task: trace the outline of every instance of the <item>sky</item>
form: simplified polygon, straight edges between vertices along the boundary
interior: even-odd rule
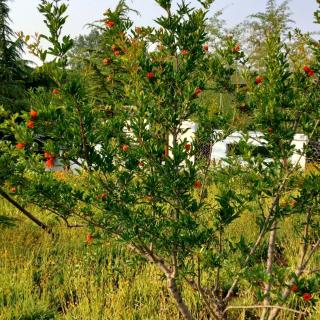
[[[114,8],[118,0],[68,0],[69,6],[68,12],[69,18],[64,29],[65,33],[75,37],[80,34],[84,34],[90,32],[87,24],[103,18],[103,13],[108,8]],[[46,29],[41,14],[36,10],[40,0],[8,0],[8,4],[10,8],[10,17],[12,21],[11,27],[15,32],[22,31],[26,34],[32,35],[36,32],[42,33],[46,33]],[[212,6],[208,17],[212,16],[216,10],[224,9],[222,17],[226,21],[227,26],[231,27],[241,22],[249,15],[264,10],[267,0],[216,0]],[[316,0],[291,0],[290,5],[290,9],[292,13],[292,18],[296,23],[296,25],[304,31],[319,31],[319,26],[314,24],[313,12],[317,9]],[[127,4],[140,12],[140,16],[133,14],[131,16],[136,26],[151,25],[155,25],[154,19],[162,13],[162,9],[156,4],[154,0],[127,0]],[[193,5],[197,5],[197,0],[188,0]],[[173,3],[178,2],[173,0]],[[283,2],[279,0],[278,3]]]

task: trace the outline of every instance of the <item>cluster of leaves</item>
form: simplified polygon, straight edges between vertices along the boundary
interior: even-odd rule
[[[40,88],[30,93],[31,112],[16,115],[2,125],[5,132],[14,134],[17,143],[15,147],[8,142],[0,142],[0,184],[16,188],[13,192],[23,204],[33,204],[54,214],[66,221],[72,216],[87,222],[92,229],[91,237],[105,239],[112,237],[122,241],[137,253],[157,265],[167,278],[169,289],[185,319],[191,319],[191,315],[180,294],[179,282],[185,281],[201,294],[209,313],[216,319],[224,319],[229,302],[249,274],[258,289],[257,297],[267,303],[284,303],[288,297],[288,290],[293,282],[300,278],[309,254],[313,252],[316,235],[312,238],[309,231],[317,228],[319,177],[313,176],[301,177],[289,160],[293,153],[292,141],[295,133],[300,130],[312,136],[317,129],[319,116],[317,71],[316,65],[305,66],[304,70],[292,71],[288,59],[289,48],[280,41],[281,28],[266,32],[264,43],[266,50],[263,74],[248,68],[244,74],[246,89],[240,89],[234,82],[235,74],[246,67],[247,60],[237,41],[232,37],[226,37],[214,52],[209,51],[206,29],[206,14],[211,1],[200,1],[200,9],[193,9],[183,1],[173,13],[170,0],[156,0],[167,13],[156,20],[160,28],[134,27],[128,16],[130,8],[121,0],[115,10],[108,10],[96,26],[98,39],[97,46],[79,57],[78,69],[69,70],[68,65],[72,40],[67,36],[60,36],[66,19],[67,6],[59,0],[53,2],[43,1],[38,8],[44,14],[50,35],[40,35],[29,47],[45,64],[40,68],[46,71],[54,83],[50,89]],[[203,139],[212,139],[213,129],[224,129],[225,133],[213,135],[215,140],[220,140],[235,127],[235,117],[222,111],[212,121],[208,120],[200,98],[206,91],[230,95],[236,108],[233,113],[241,112],[239,105],[247,104],[249,120],[244,130],[251,128],[263,132],[271,162],[266,164],[262,156],[253,157],[252,147],[249,143],[250,135],[245,133],[241,142],[242,160],[236,155],[230,157],[225,166],[214,166],[210,173],[210,161],[194,161]],[[284,266],[274,258],[277,224],[289,216],[307,213],[307,219],[300,224],[303,242],[300,272],[288,275]],[[256,217],[257,239],[251,240],[228,235],[228,228],[236,224],[239,217],[257,211]],[[200,127],[196,138],[191,142],[184,138],[186,130],[183,124],[191,118],[199,119]],[[70,170],[78,178],[62,179],[54,170]],[[272,320],[280,310],[276,308],[263,314]],[[50,42],[49,48],[43,51],[39,46],[41,38]],[[314,291],[311,279],[303,288]],[[283,255],[280,245],[278,254]],[[49,55],[54,59],[47,62]]]

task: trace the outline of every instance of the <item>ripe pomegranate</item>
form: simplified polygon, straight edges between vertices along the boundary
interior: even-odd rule
[[[201,181],[197,180],[196,182],[195,180],[194,187],[194,188],[199,189],[201,189],[202,185]]]
[[[189,152],[191,149],[191,144],[186,144],[185,147],[186,152]]]
[[[29,115],[30,115],[32,119],[36,119],[38,115],[38,112],[32,109],[29,113]]]
[[[260,75],[256,77],[255,82],[257,84],[258,84],[262,83],[264,79],[263,76]]]
[[[150,72],[147,73],[147,78],[150,79],[155,78],[155,77],[154,73]]]
[[[16,146],[17,149],[24,149],[26,145],[25,143],[17,143]]]
[[[102,193],[100,197],[102,200],[106,200],[107,198],[107,194],[106,193]]]
[[[116,24],[111,20],[107,20],[106,22],[105,20],[105,25],[110,28],[111,28]]]
[[[35,125],[34,126],[34,121],[30,120],[28,120],[26,126],[28,127],[26,128],[33,129],[34,129]]]
[[[237,44],[232,50],[233,53],[236,53],[240,51],[241,49],[240,44]]]
[[[129,146],[126,144],[125,144],[121,146],[122,151],[127,152],[129,150]]]
[[[312,69],[308,66],[304,66],[303,69],[306,73],[309,73]]]
[[[50,152],[46,151],[44,153],[44,157],[47,159],[54,158],[54,154],[53,156]]]
[[[308,66],[304,66],[303,69],[308,75],[309,77],[313,77],[315,73],[314,70],[313,70]]]
[[[86,240],[87,245],[88,244],[92,243],[93,239],[92,235],[91,234],[87,234],[86,237],[85,242]]]
[[[198,89],[197,87],[194,94],[197,98],[203,91],[202,89],[198,87]]]
[[[47,159],[45,163],[45,166],[48,168],[53,168],[54,166],[55,157],[54,159],[53,157],[48,159]]]
[[[104,58],[106,59],[103,59],[102,63],[103,61],[103,65],[109,65],[111,61],[109,58]]]
[[[315,73],[313,70],[310,70],[308,73],[309,78],[310,77],[313,77]]]
[[[310,293],[303,293],[303,295],[302,295],[304,300],[306,301],[310,301],[312,298],[312,294]]]

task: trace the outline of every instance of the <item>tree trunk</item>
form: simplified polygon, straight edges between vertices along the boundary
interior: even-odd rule
[[[167,278],[168,282],[167,285],[169,290],[173,297],[180,312],[186,320],[192,320],[192,316],[190,311],[189,309],[182,298],[180,290],[177,288],[176,279],[170,276]]]
[[[275,245],[276,237],[277,223],[275,220],[272,225],[272,229],[270,233],[269,241],[268,254],[267,265],[266,272],[269,278],[267,282],[265,284],[265,288],[264,292],[265,296],[263,303],[263,305],[269,305],[270,303],[270,292],[272,284],[272,280],[271,280],[273,268],[274,256]],[[262,312],[262,314],[260,318],[261,320],[265,320],[267,317],[269,310],[268,308],[264,308]]]

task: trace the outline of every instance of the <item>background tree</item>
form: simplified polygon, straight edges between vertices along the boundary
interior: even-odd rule
[[[26,101],[25,82],[28,78],[29,71],[21,57],[22,51],[22,42],[16,38],[13,31],[9,26],[9,8],[6,0],[1,0],[0,3],[0,105],[4,106],[9,110],[13,112],[20,111],[26,108]]]
[[[253,68],[259,71],[263,70],[265,66],[261,64],[266,53],[265,41],[268,33],[271,29],[280,34],[282,41],[288,40],[288,34],[291,28],[292,22],[289,4],[290,0],[286,0],[277,5],[277,0],[268,0],[265,11],[250,15],[248,20],[245,21],[238,26],[236,28],[241,35],[241,43],[248,57],[249,61]]]
[[[97,27],[91,26],[92,29],[90,30],[89,34],[85,35],[80,35],[74,40],[74,44],[72,49],[70,52],[70,63],[72,68],[79,69],[84,69],[84,61],[90,61],[91,56],[93,51],[97,50],[100,44],[101,33]]]

